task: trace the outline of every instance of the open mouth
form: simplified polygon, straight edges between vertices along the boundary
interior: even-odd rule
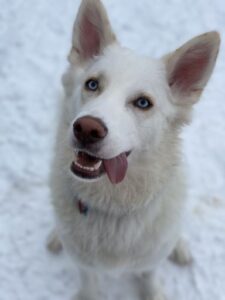
[[[125,177],[128,165],[127,161],[127,157],[131,151],[122,153],[117,156],[110,159],[102,159],[91,155],[83,151],[79,151],[78,153],[75,153],[75,157],[71,165],[71,170],[73,174],[80,178],[89,180],[96,179],[100,177],[105,173],[106,173],[111,183],[116,184],[122,181]]]

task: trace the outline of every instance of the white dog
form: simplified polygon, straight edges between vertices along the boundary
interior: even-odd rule
[[[174,52],[167,55],[160,59],[141,57],[119,45],[109,23],[104,7],[99,0],[83,0],[73,30],[72,47],[69,56],[70,66],[63,78],[65,98],[62,104],[60,124],[58,131],[56,150],[51,179],[52,192],[57,224],[57,230],[51,237],[48,245],[51,250],[56,251],[61,247],[60,240],[80,268],[82,281],[81,289],[75,299],[83,300],[100,299],[98,280],[102,274],[131,273],[143,281],[143,299],[154,300],[165,299],[161,290],[155,283],[153,272],[162,261],[172,253],[180,263],[186,263],[191,259],[185,246],[180,240],[180,225],[185,203],[185,178],[182,171],[180,141],[179,136],[182,126],[189,122],[193,103],[197,102],[212,72],[216,59],[220,42],[219,33],[211,32],[196,37]]]

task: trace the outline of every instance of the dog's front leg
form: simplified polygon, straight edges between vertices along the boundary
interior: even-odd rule
[[[139,285],[140,291],[140,296],[141,300],[164,300],[166,299],[163,292],[162,288],[159,282],[156,278],[153,272],[145,272],[139,275],[138,276]]]
[[[78,293],[75,297],[74,300],[98,300],[101,298],[100,287],[100,282],[99,274],[96,273],[89,270],[81,269],[80,270],[80,279],[81,283],[80,289]]]
[[[191,252],[188,245],[186,240],[182,237],[178,240],[178,241],[169,258],[171,260],[175,263],[182,266],[189,265],[192,261],[192,257]]]
[[[63,247],[63,246],[58,236],[57,231],[55,228],[54,230],[52,230],[48,236],[47,240],[46,245],[49,251],[55,254],[57,254],[62,251]]]

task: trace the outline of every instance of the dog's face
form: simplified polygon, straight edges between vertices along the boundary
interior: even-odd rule
[[[71,122],[70,135],[73,146],[77,151],[80,150],[76,163],[73,167],[74,173],[79,176],[79,171],[81,176],[94,179],[107,170],[107,174],[112,182],[115,183],[123,179],[126,173],[127,165],[127,158],[129,161],[129,168],[132,163],[138,163],[139,159],[145,152],[150,151],[155,148],[161,137],[167,124],[167,117],[174,113],[174,109],[168,99],[163,65],[161,61],[138,57],[130,51],[115,45],[104,50],[104,55],[91,61],[79,74],[75,79],[74,84],[74,95],[71,99],[75,109],[71,109]],[[96,166],[98,170],[79,170],[82,165],[87,167],[92,166]],[[99,159],[91,159],[88,154]],[[100,166],[99,158],[103,160]]]
[[[219,38],[217,33],[209,33],[195,38],[173,53],[168,55],[161,59],[151,59],[138,56],[131,51],[119,46],[111,29],[104,9],[99,0],[83,0],[74,27],[72,49],[69,58],[72,66],[64,78],[66,91],[68,95],[68,118],[70,141],[75,157],[71,166],[72,174],[82,180],[100,180],[105,173],[112,183],[120,183],[126,175],[128,167],[145,167],[146,157],[157,150],[162,140],[180,125],[186,121],[192,104],[197,101],[211,74],[217,55],[219,44]]]

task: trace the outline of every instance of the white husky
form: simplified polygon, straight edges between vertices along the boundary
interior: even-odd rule
[[[143,300],[164,299],[162,291],[155,283],[153,274],[159,263],[173,252],[181,264],[190,261],[189,254],[183,243],[179,240],[182,214],[184,210],[185,196],[185,179],[182,171],[179,133],[183,125],[189,122],[192,105],[197,102],[212,72],[218,52],[220,40],[218,33],[214,32],[206,33],[193,39],[180,48],[160,59],[141,57],[119,45],[109,23],[104,7],[99,0],[83,0],[73,30],[72,47],[69,56],[70,66],[63,78],[65,93],[57,139],[56,153],[52,171],[51,182],[58,233],[51,236],[49,247],[56,252],[60,247],[60,239],[65,248],[75,260],[81,271],[82,285],[76,299],[88,300],[100,298],[97,280],[102,274],[125,273],[133,274],[143,281]]]

